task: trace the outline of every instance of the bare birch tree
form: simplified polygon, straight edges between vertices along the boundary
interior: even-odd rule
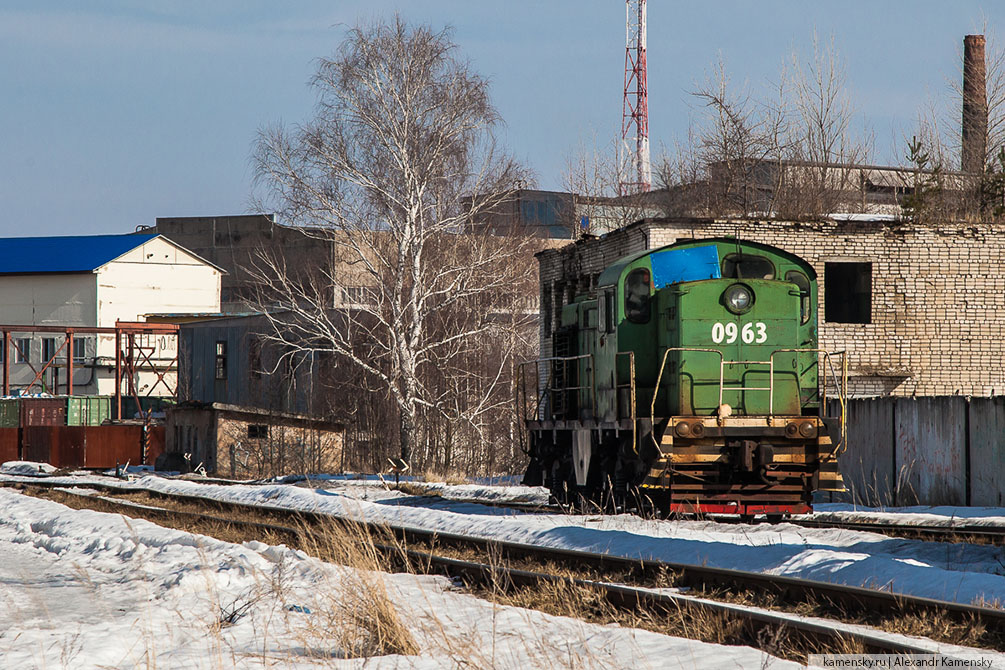
[[[330,240],[333,263],[306,271],[277,253],[263,256],[259,269],[266,302],[283,305],[285,311],[270,311],[274,339],[293,351],[309,350],[338,357],[380,383],[399,411],[398,440],[402,459],[411,459],[420,412],[441,402],[425,384],[423,373],[494,327],[485,304],[509,289],[512,246],[494,243],[491,235],[467,232],[467,222],[506,199],[523,175],[517,165],[498,150],[492,131],[500,120],[488,97],[488,84],[458,54],[449,32],[409,25],[398,19],[354,27],[331,59],[321,59],[311,82],[319,100],[313,118],[300,126],[260,130],[254,157],[255,173],[284,218]],[[350,309],[334,310],[333,290],[350,271],[364,293]],[[470,309],[484,310],[460,321],[452,315]]]

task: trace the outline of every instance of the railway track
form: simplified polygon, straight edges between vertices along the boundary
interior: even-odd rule
[[[598,592],[606,602],[622,610],[643,611],[649,616],[715,615],[738,623],[747,632],[746,643],[763,639],[777,639],[780,630],[802,651],[847,650],[849,645],[872,653],[931,653],[932,648],[907,643],[837,623],[812,622],[783,612],[758,610],[703,598],[652,589],[671,578],[675,587],[688,587],[698,594],[760,593],[780,603],[816,603],[820,609],[849,620],[882,626],[884,620],[907,616],[953,621],[954,626],[979,631],[972,639],[981,648],[1005,650],[1005,611],[822,582],[673,563],[634,560],[575,551],[547,549],[521,544],[492,542],[469,537],[363,523],[374,533],[390,531],[410,548],[404,549],[396,542],[380,547],[391,558],[404,555],[409,563],[465,581],[469,585],[506,584],[507,588],[530,587],[559,582]],[[165,508],[156,504],[138,505],[122,497],[137,496],[137,489],[96,485],[90,482],[79,485],[109,493],[98,500],[126,515],[146,517],[156,521],[173,518],[199,519],[259,533],[271,533],[294,541],[304,525],[331,523],[333,517],[278,508],[222,502],[205,498],[140,490],[151,499],[201,508],[201,512]],[[67,485],[38,482],[15,484],[36,494]],[[573,574],[557,575],[543,568],[556,565],[573,566]],[[483,557],[481,561],[457,558],[458,551]],[[499,561],[484,563],[486,556],[498,557]]]
[[[1005,527],[970,524],[936,525],[914,524],[902,524],[875,522],[860,522],[840,520],[793,518],[781,522],[806,528],[827,529],[838,529],[871,532],[896,537],[929,541],[994,545],[1000,546],[1005,545]],[[467,502],[517,510],[527,513],[550,514],[561,514],[582,513],[557,505],[547,505],[535,503],[521,503],[471,500],[458,502]],[[711,517],[718,523],[740,524],[745,523],[737,518],[727,517]]]

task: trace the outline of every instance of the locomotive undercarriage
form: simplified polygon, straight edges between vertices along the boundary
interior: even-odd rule
[[[814,490],[842,490],[842,484],[834,452],[839,423],[825,418],[798,416],[737,417],[722,421],[714,417],[672,417],[657,421],[653,430],[646,421],[635,431],[616,425],[569,421],[532,424],[532,459],[524,483],[549,487],[555,500],[565,503],[583,502],[607,509],[650,509],[664,515],[717,513],[738,514],[747,518],[759,513],[772,517],[809,511]]]

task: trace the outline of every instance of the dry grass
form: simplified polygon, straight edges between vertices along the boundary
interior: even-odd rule
[[[440,495],[437,491],[421,483],[411,482],[401,482],[389,488],[409,495],[416,496],[436,497]]]
[[[501,604],[526,607],[561,616],[567,616],[598,623],[612,623],[723,644],[744,644],[757,646],[775,655],[800,660],[808,650],[804,641],[785,635],[758,635],[733,620],[694,607],[664,615],[626,613],[610,606],[595,590],[565,582],[532,589],[514,589],[505,583],[476,588],[476,594]],[[396,568],[415,573],[428,572],[428,566],[411,564],[390,531],[372,531],[361,525],[339,523],[303,525],[293,536],[258,529],[249,536],[249,529],[220,522],[154,516],[157,523],[234,542],[256,539],[272,544],[285,543],[327,561],[355,567],[363,575]],[[892,632],[929,637],[943,642],[988,648],[1001,648],[1005,641],[980,625],[957,623],[943,617],[903,614],[892,616],[857,612],[852,615],[831,603],[783,599],[773,593],[754,590],[732,590],[693,584],[689,595],[737,604],[870,625]],[[357,630],[359,649],[410,649],[404,627],[394,623],[390,602],[381,581],[356,584],[333,585],[349,594],[345,611],[333,612],[324,628]],[[635,584],[658,589],[678,585],[679,575],[663,570],[654,575],[596,573],[592,571],[529,560],[505,561],[510,566],[576,578]],[[44,495],[76,508],[87,507],[120,513],[119,509],[102,501],[51,491]],[[128,498],[182,511],[205,512],[203,505],[133,493]],[[270,523],[289,523],[266,511],[242,510],[240,520]],[[486,561],[485,555],[471,548],[446,550],[441,546],[436,552],[467,560]],[[368,594],[375,594],[369,611],[361,601]],[[399,547],[390,557],[377,545]],[[490,556],[487,561],[502,566],[503,560],[498,556]],[[137,508],[136,516],[144,516],[143,510]],[[834,653],[859,653],[838,650]]]
[[[442,470],[427,469],[421,475],[422,481],[430,483],[445,483],[449,485],[460,485],[473,483],[470,477],[458,471],[452,469]]]

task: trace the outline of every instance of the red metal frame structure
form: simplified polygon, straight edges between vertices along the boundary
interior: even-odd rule
[[[118,416],[122,417],[123,380],[127,387],[125,395],[133,397],[140,409],[139,392],[136,386],[136,377],[141,371],[155,374],[156,380],[143,395],[149,396],[162,385],[165,391],[164,395],[177,397],[177,377],[173,388],[166,377],[171,373],[177,374],[178,363],[177,346],[173,358],[166,362],[152,358],[157,349],[143,341],[143,336],[161,336],[177,338],[179,328],[178,324],[116,321],[116,327],[17,325],[0,325],[3,346],[2,383],[3,395],[10,395],[10,362],[12,347],[36,375],[24,389],[29,390],[37,384],[44,390],[43,376],[46,370],[57,366],[57,359],[62,351],[66,350],[67,394],[73,395],[74,349],[74,336],[84,334],[115,335],[115,397]],[[43,333],[62,334],[65,339],[59,347],[55,347],[48,359],[41,362],[41,369],[36,369],[16,343],[12,344],[11,333]]]
[[[626,0],[626,42],[622,137],[625,155],[622,169],[621,196],[641,192],[649,192],[651,185],[651,174],[649,140],[646,49],[647,38],[646,15],[646,0]],[[634,172],[635,181],[629,181],[631,172]],[[633,139],[635,147],[631,147]],[[634,159],[629,161],[629,155]]]

